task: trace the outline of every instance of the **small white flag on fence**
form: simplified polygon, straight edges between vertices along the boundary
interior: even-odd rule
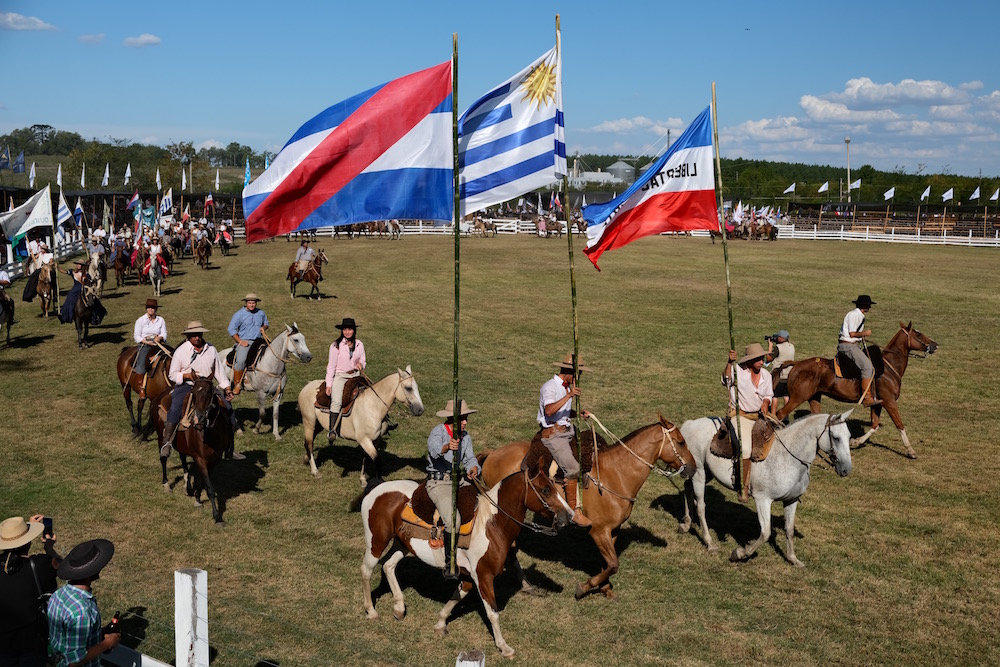
[[[106,163],[106,170],[105,170],[102,182],[102,187],[106,187],[109,185],[110,171],[109,172],[110,167],[109,163]]]
[[[124,177],[124,184],[126,187],[129,183],[131,176],[131,171],[130,162],[128,162]]]
[[[83,163],[82,168],[81,176],[80,185],[82,189],[85,189],[85,163]]]
[[[858,189],[860,189],[861,185],[861,179],[859,179],[849,184],[849,190]]]
[[[185,171],[182,166],[182,191],[187,189],[187,178],[186,171]]]
[[[980,195],[980,189],[978,186],[969,198],[970,201],[977,200],[979,199]]]
[[[215,182],[215,190],[218,191],[220,187],[220,177],[219,170],[217,167],[217,172]]]
[[[157,190],[162,190],[162,188],[161,179],[159,170],[157,167],[155,182],[156,182]]]
[[[998,201],[999,198],[1000,200],[1000,188],[998,188],[990,198],[990,201]]]
[[[942,201],[947,201],[952,200],[954,195],[953,188],[949,188],[942,196]]]
[[[821,193],[826,192],[829,190],[829,181],[827,181],[818,189],[817,193]]]
[[[923,201],[925,200],[929,197],[931,188],[929,185],[922,194],[920,200]]]
[[[894,186],[887,190],[884,194],[884,200],[888,201],[889,200],[893,198],[895,193],[895,188]]]
[[[58,166],[57,175],[57,186],[62,187],[62,177],[61,162]]]
[[[795,183],[794,181],[791,185],[786,188],[783,192],[783,194],[794,193],[795,189]]]
[[[29,187],[33,188],[35,182],[36,176],[35,167],[35,163],[33,162],[30,169],[29,176]]]

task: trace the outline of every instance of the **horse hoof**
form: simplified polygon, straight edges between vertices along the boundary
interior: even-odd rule
[[[578,584],[576,588],[574,596],[576,600],[580,600],[587,594],[587,590],[583,586],[582,584]]]
[[[501,649],[501,654],[503,658],[507,659],[511,659],[515,656],[515,651],[508,646],[504,649]]]
[[[405,608],[401,610],[394,609],[393,614],[394,618],[398,621],[402,621],[405,618],[406,612]]]
[[[366,618],[369,620],[376,620],[380,619],[378,614],[375,610],[371,610],[366,612]]]
[[[282,437],[276,432],[275,431],[274,436],[276,441],[278,441],[282,440]]]
[[[435,627],[434,632],[435,636],[439,637],[443,637],[447,635],[448,631],[446,627]]]
[[[227,526],[226,525],[225,521],[221,519],[217,519],[214,525],[218,528],[224,528]]]
[[[908,459],[914,460],[912,459],[917,459],[917,455],[913,450],[909,450],[906,455]]]
[[[163,491],[166,493],[172,493],[172,490],[169,484],[170,483],[164,482],[162,486],[163,486]]]
[[[677,531],[680,534],[685,534],[690,531],[689,530],[690,528],[690,524],[687,525],[683,524],[678,524]]]
[[[719,550],[719,546],[713,543],[708,545],[707,546],[707,551],[710,553],[717,553]]]
[[[731,552],[730,559],[729,557],[730,562],[739,562],[743,560],[741,552],[741,549],[737,548]]]

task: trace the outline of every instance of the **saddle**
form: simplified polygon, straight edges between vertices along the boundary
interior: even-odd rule
[[[755,421],[751,435],[751,462],[759,462],[765,460],[769,453],[776,437],[776,429],[783,428],[782,424],[768,417],[764,417]],[[734,459],[740,455],[741,449],[731,422],[727,419],[713,437],[710,447],[710,451],[713,455],[729,459]]]
[[[409,502],[403,508],[401,519],[407,526],[411,537],[430,540],[438,536],[443,525],[438,511],[427,493],[426,483],[421,483],[413,493]],[[459,486],[458,511],[460,519],[460,526],[458,534],[458,548],[468,548],[471,538],[471,533],[478,506],[478,490],[472,486]]]
[[[521,470],[533,475],[540,470],[545,470],[551,479],[558,480],[559,484],[564,484],[564,474],[548,450],[542,442],[542,430],[540,429],[535,435],[521,464]],[[592,469],[595,444],[594,430],[588,430],[578,434],[574,434],[571,444],[571,451],[580,464],[584,488],[588,487],[590,478],[588,474]],[[607,444],[602,437],[598,435],[595,442],[598,447],[605,448]],[[581,446],[578,454],[578,442]]]
[[[836,377],[844,379],[857,380],[861,380],[861,371],[850,357],[838,352],[833,361],[833,367]],[[874,345],[869,345],[867,349],[869,356],[874,368],[876,379],[884,374],[885,366],[880,346]]]
[[[349,378],[345,384],[341,405],[341,412],[342,418],[346,417],[350,415],[355,401],[363,389],[372,386],[371,382],[364,376]],[[324,411],[329,412],[331,404],[331,397],[326,394],[326,384],[324,380],[317,389],[317,394],[314,405]]]
[[[245,370],[249,371],[254,370],[262,355],[267,345],[267,341],[263,337],[259,337],[252,342],[248,352]],[[225,361],[226,366],[232,368],[235,359],[236,347],[233,347],[226,356]]]
[[[193,398],[193,394],[189,393],[186,397],[181,419],[177,428],[178,432],[185,431],[191,427],[191,419],[193,415],[192,402]],[[158,411],[161,421],[165,423],[172,401],[172,394],[168,393],[159,404]],[[216,390],[214,394],[214,400],[217,408],[227,411],[227,407],[221,395]]]

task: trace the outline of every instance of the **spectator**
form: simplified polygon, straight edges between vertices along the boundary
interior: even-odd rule
[[[790,333],[786,330],[782,329],[772,336],[768,337],[768,352],[765,358],[767,362],[771,364],[773,369],[779,368],[786,362],[794,361],[795,353],[795,346],[789,341]],[[788,396],[787,387],[787,379],[791,369],[791,365],[782,370],[777,383],[774,387],[774,397],[784,397]],[[777,400],[770,402],[770,412],[773,416],[778,408]]]
[[[73,548],[59,566],[57,575],[68,582],[53,594],[48,603],[49,643],[58,667],[99,667],[101,654],[119,645],[121,635],[117,632],[102,635],[101,615],[92,588],[93,583],[100,578],[100,572],[112,558],[115,546],[108,540],[96,539],[80,544]]]

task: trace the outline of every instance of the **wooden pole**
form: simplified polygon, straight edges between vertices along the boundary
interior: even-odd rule
[[[457,563],[458,515],[458,499],[461,445],[463,434],[461,427],[461,403],[459,390],[460,292],[460,186],[457,101],[458,75],[458,60],[457,33],[453,33],[452,79],[453,129],[453,185],[454,275],[453,363],[453,433],[459,442],[459,450],[452,453],[452,514],[451,523],[455,530],[450,530],[450,544],[444,546],[450,550],[450,574],[457,576],[459,571]]]

